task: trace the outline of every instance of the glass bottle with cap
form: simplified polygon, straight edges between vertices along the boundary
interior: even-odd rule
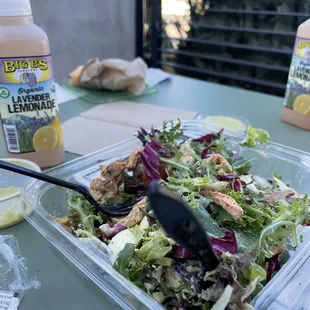
[[[33,22],[31,7],[29,0],[0,0],[0,7],[0,130],[3,134],[8,156],[33,161],[42,168],[56,165],[64,161],[64,152],[61,126],[56,95],[56,89],[53,77],[53,72],[49,41],[45,32]]]
[[[293,53],[288,78],[282,113],[282,120],[286,122],[306,130],[310,130],[310,19],[308,19],[299,26],[297,31]]]

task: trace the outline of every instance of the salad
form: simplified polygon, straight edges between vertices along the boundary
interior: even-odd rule
[[[90,240],[106,249],[113,267],[156,300],[167,309],[218,310],[253,309],[250,302],[282,266],[288,254],[288,250],[294,249],[302,240],[297,235],[296,228],[300,225],[309,225],[309,196],[298,193],[283,182],[280,176],[271,174],[268,180],[260,176],[251,174],[251,165],[254,159],[246,160],[230,149],[222,130],[216,134],[211,133],[196,139],[185,138],[182,130],[181,123],[165,122],[161,131],[153,130],[149,133],[142,128],[137,136],[142,142],[141,148],[134,150],[127,159],[116,161],[101,167],[101,174],[91,182],[89,191],[97,201],[106,205],[121,204],[132,205],[132,211],[125,218],[109,218],[99,212],[81,196],[70,194],[69,199],[70,216],[55,219],[68,231],[84,242]],[[152,182],[158,182],[179,196],[198,214],[211,241],[214,250],[220,260],[220,264],[213,271],[206,271],[200,262],[190,253],[165,234],[153,214],[147,200],[147,186]],[[266,131],[249,126],[246,138],[240,143],[242,147],[254,147],[259,143],[268,143],[269,136]]]

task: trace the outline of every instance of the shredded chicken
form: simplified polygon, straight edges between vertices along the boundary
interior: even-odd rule
[[[146,197],[133,206],[133,208],[131,211],[125,218],[121,219],[111,219],[113,223],[121,224],[129,228],[133,227],[141,222],[145,214],[144,215],[143,208],[144,210],[147,204],[147,199]]]
[[[222,155],[218,154],[212,154],[209,158],[205,159],[206,162],[210,162],[214,163],[218,174],[232,173],[232,167],[228,162]]]
[[[216,204],[220,206],[224,209],[236,219],[241,219],[243,215],[243,210],[233,198],[227,195],[223,194],[219,192],[206,189],[201,190],[201,195],[208,197]]]
[[[213,183],[212,183],[208,185],[205,186],[204,189],[209,190],[216,191],[220,192],[229,188],[230,187],[230,183],[225,181],[221,181]]]
[[[67,216],[66,216],[62,218],[54,217],[54,218],[59,224],[69,232],[71,233],[73,232],[72,227],[72,223],[69,217]]]
[[[139,153],[143,150],[140,148],[138,148],[133,151],[128,159],[129,160],[126,160],[123,167],[125,169],[129,169],[127,170],[132,171],[136,169],[138,164],[140,160],[140,156]]]
[[[115,196],[118,192],[119,187],[123,182],[123,177],[122,173],[123,169],[123,161],[119,160],[105,166],[101,166],[101,175],[96,178],[91,182],[90,187],[90,192],[96,200],[100,202],[106,197],[111,197]]]
[[[295,195],[295,191],[291,189],[287,189],[277,192],[275,192],[269,195],[267,195],[264,197],[265,201],[272,203],[276,202],[287,197],[291,197]]]

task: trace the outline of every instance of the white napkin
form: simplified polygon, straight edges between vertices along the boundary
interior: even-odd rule
[[[156,68],[148,68],[146,74],[146,84],[148,84],[150,86],[155,86],[165,80],[171,79],[172,75],[160,69]]]
[[[68,152],[80,155],[85,155],[128,139],[133,138],[136,133],[137,135],[137,129],[133,127],[123,126],[123,125],[104,122],[90,119],[78,116],[71,119],[63,123],[63,134],[65,150]]]
[[[91,109],[63,123],[64,146],[66,151],[76,154],[85,155],[120,142],[134,137],[137,133],[140,127],[150,130],[153,126],[154,128],[162,126],[164,120],[189,120],[197,116],[196,112],[172,109],[146,104],[129,101],[119,101],[114,103],[98,105]]]
[[[130,101],[120,101],[114,103],[99,105],[81,114],[85,118],[117,124],[138,128],[142,127],[146,129],[151,129],[152,125],[154,128],[162,126],[164,120],[189,120],[193,119],[198,115],[196,112],[173,109],[147,104]]]
[[[56,86],[57,102],[59,104],[66,103],[66,102],[74,100],[78,98],[79,97],[69,92],[63,88],[57,83],[56,82]]]

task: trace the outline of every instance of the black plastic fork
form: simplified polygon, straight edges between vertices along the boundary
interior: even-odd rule
[[[200,220],[195,212],[179,197],[165,188],[160,186],[156,182],[149,185],[148,194],[148,200],[156,218],[165,232],[169,236],[191,253],[199,260],[207,271],[214,270],[219,265],[220,261],[214,251],[208,235],[205,230]]]
[[[109,217],[123,217],[129,214],[132,209],[133,203],[127,203],[108,205],[99,204],[93,197],[89,192],[87,188],[81,185],[62,180],[55,177],[34,171],[30,169],[6,162],[0,160],[0,169],[6,170],[30,177],[36,179],[55,185],[75,191],[83,195],[88,202],[95,207],[97,211],[103,213]]]

